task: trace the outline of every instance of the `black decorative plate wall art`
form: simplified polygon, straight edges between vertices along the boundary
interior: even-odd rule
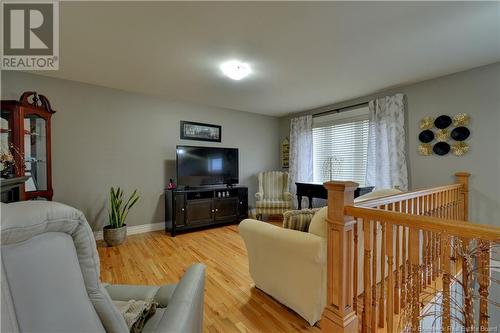
[[[450,149],[450,145],[448,143],[444,142],[439,142],[435,144],[433,148],[434,153],[440,156],[443,156],[449,153]]]
[[[444,115],[440,115],[442,116],[437,117],[434,122],[434,126],[439,129],[444,129],[448,127],[452,124],[452,119],[450,116]]]
[[[421,132],[420,131],[419,137],[419,141],[423,143],[428,143],[432,141],[433,141],[435,136],[433,131],[429,130],[425,130]]]
[[[428,156],[434,154],[440,156],[444,156],[451,152],[456,156],[463,156],[469,151],[470,145],[464,141],[469,138],[471,133],[468,127],[470,120],[470,116],[462,112],[453,116],[441,115],[435,119],[430,116],[423,117],[418,124],[421,131],[418,136],[419,143],[417,148],[419,155]]]
[[[456,127],[456,128],[452,130],[451,135],[452,138],[457,141],[463,141],[467,139],[470,135],[470,131],[467,127],[461,126],[460,127]]]

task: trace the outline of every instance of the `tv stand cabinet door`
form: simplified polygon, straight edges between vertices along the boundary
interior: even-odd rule
[[[217,221],[232,220],[238,217],[238,204],[239,202],[237,197],[233,197],[230,198],[215,199],[215,220]]]
[[[248,218],[248,189],[246,188],[242,188],[240,189],[239,190],[239,218],[241,219]]]
[[[186,211],[185,202],[185,198],[184,194],[175,194],[174,197],[174,207],[175,221],[175,225],[181,227],[185,225],[185,209]]]
[[[211,199],[206,199],[188,200],[186,206],[186,223],[189,227],[189,225],[205,224],[213,222],[214,213],[213,204],[213,199],[209,198]]]

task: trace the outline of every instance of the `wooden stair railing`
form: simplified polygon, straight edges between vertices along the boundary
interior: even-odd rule
[[[466,333],[474,331],[472,314],[473,300],[472,293],[467,291],[472,279],[468,277],[472,269],[470,260],[460,259],[475,257],[478,263],[477,274],[479,286],[479,328],[486,328],[488,324],[489,252],[492,244],[500,239],[500,228],[466,223],[468,215],[468,173],[456,173],[457,183],[368,201],[354,205],[353,198],[357,184],[352,182],[326,182],[325,187],[329,190],[328,209],[328,231],[327,306],[323,314],[321,326],[323,332],[374,332],[381,329],[388,332],[401,331],[419,331],[424,305],[435,302],[436,295],[442,295],[440,302],[440,320],[442,331],[450,332],[452,315],[450,310],[453,302],[450,290],[453,283],[464,284],[463,319]],[[461,271],[461,280],[456,278]],[[362,284],[357,285],[362,276]]]

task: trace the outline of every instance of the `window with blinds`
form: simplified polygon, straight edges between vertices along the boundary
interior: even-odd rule
[[[369,121],[368,110],[367,106],[356,109],[314,118],[313,127],[313,176],[315,182],[323,182],[331,180],[337,180],[354,181],[364,187],[366,175]]]

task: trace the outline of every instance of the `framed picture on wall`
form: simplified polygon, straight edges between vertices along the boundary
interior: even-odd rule
[[[221,142],[222,137],[221,132],[221,126],[217,125],[185,121],[180,121],[180,138],[184,140],[208,141],[213,142]]]

